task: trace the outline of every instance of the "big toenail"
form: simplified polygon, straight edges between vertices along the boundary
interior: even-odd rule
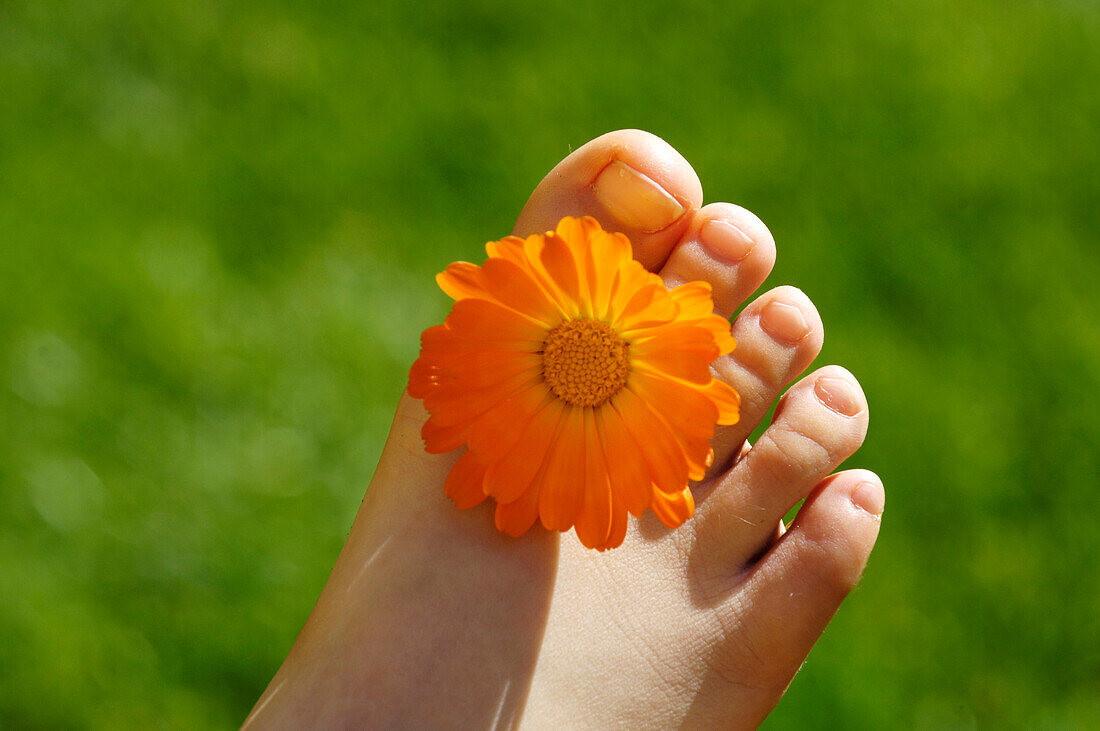
[[[717,255],[731,262],[739,262],[746,258],[752,251],[754,244],[753,240],[743,231],[735,225],[728,222],[716,219],[712,219],[703,224],[700,231],[700,235],[704,244]]]
[[[861,412],[863,407],[859,396],[852,384],[844,379],[828,377],[817,378],[814,388],[815,393],[820,401],[831,410],[846,416],[854,416]]]
[[[885,494],[882,488],[868,481],[865,481],[858,484],[851,494],[851,501],[859,508],[872,515],[877,517],[881,516],[884,511]]]
[[[597,199],[623,225],[645,232],[655,232],[667,227],[681,216],[685,209],[675,198],[650,178],[620,161],[614,161],[601,172],[594,184],[594,192]]]
[[[792,343],[796,343],[805,337],[810,331],[810,327],[800,309],[794,306],[773,300],[764,307],[761,313],[760,320],[762,328],[775,339]]]

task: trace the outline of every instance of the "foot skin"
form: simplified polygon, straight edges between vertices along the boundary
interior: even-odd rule
[[[632,522],[622,547],[603,554],[583,548],[574,536],[535,529],[516,540],[494,529],[491,504],[460,512],[444,496],[442,484],[457,456],[425,454],[418,432],[427,415],[418,401],[403,397],[375,477],[321,598],[285,662],[245,723],[251,727],[494,728],[579,728],[754,727],[771,711],[846,594],[857,583],[878,532],[885,496],[880,478],[865,470],[832,471],[861,445],[868,423],[867,403],[853,375],[832,365],[804,377],[781,398],[770,426],[751,450],[745,440],[784,387],[804,371],[822,348],[823,327],[814,305],[796,288],[780,286],[750,303],[733,322],[737,350],[715,363],[714,371],[742,395],[742,421],[715,434],[715,463],[706,479],[695,485],[696,516],[676,532],[664,528],[650,513]],[[725,202],[703,206],[701,186],[687,161],[660,139],[636,130],[604,135],[571,154],[544,179],[522,212],[513,233],[522,236],[551,229],[563,215],[594,215],[606,229],[625,232],[635,244],[637,258],[672,285],[698,278],[713,284],[716,310],[727,317],[762,284],[774,264],[775,244],[765,225],[748,211]],[[797,518],[784,532],[782,516],[805,497]]]

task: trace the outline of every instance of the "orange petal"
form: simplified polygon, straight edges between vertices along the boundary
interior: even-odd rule
[[[730,322],[725,318],[714,313],[711,295],[711,287],[707,282],[696,281],[684,284],[670,290],[670,294],[680,307],[679,321],[687,322],[705,329],[711,333],[722,355],[732,352],[736,344],[730,333]]]
[[[547,460],[540,485],[539,510],[541,523],[548,529],[566,531],[572,526],[583,505],[585,456],[583,409],[575,407],[567,407],[562,419],[560,431],[555,440]]]
[[[701,281],[693,281],[681,285],[669,290],[670,294],[680,307],[680,320],[694,320],[704,318],[714,313],[711,284]]]
[[[711,380],[709,365],[719,354],[719,350],[715,344],[712,336],[707,330],[691,325],[670,325],[646,331],[652,335],[631,342],[630,353],[632,364],[645,367],[692,383],[705,384]]]
[[[732,336],[730,330],[731,326],[729,321],[718,315],[712,315],[712,316],[699,320],[694,323],[697,327],[702,327],[710,332],[721,355],[726,355],[733,351],[736,346],[736,341]]]
[[[641,516],[650,504],[652,494],[651,479],[640,450],[615,408],[605,408],[595,409],[595,418],[609,472],[612,490],[617,502],[636,516]]]
[[[499,302],[537,321],[548,329],[564,318],[564,313],[546,296],[538,283],[517,264],[501,259],[489,259],[482,268],[482,277],[486,290]]]
[[[471,426],[468,434],[467,445],[485,463],[490,464],[498,460],[518,443],[525,428],[546,401],[548,393],[546,386],[539,380],[529,382],[527,387],[502,400],[479,417]]]
[[[507,260],[522,266],[526,266],[526,258],[523,250],[524,240],[516,236],[509,236],[497,241],[491,241],[486,244],[486,252],[490,257]]]
[[[461,423],[471,423],[484,413],[503,401],[507,400],[521,390],[541,382],[540,376],[522,372],[485,388],[472,390],[460,390],[452,388],[438,388],[423,397],[425,407],[440,426],[449,426]]]
[[[711,401],[693,389],[664,378],[649,376],[639,369],[631,373],[629,384],[631,389],[665,427],[676,443],[687,464],[687,477],[691,480],[701,480],[712,463],[714,455],[708,439],[713,435],[715,419],[718,415],[718,409]],[[665,417],[666,411],[677,423]],[[695,407],[694,411],[684,406]]]
[[[659,376],[642,369],[636,369],[630,373],[627,384],[630,389],[655,412],[664,418],[675,431],[695,437],[710,439],[714,433],[714,428],[719,416],[719,408],[714,402],[700,391],[683,383]]]
[[[681,448],[664,423],[629,389],[622,389],[611,402],[641,450],[654,484],[666,492],[676,492],[686,487],[688,466]]]
[[[471,298],[491,299],[485,289],[480,269],[477,265],[467,262],[456,262],[451,264],[442,272],[436,275],[436,281],[439,286],[447,295],[456,300]]]
[[[725,382],[715,379],[701,390],[709,398],[715,403],[719,410],[718,425],[729,425],[736,424],[739,420],[740,395]]]
[[[516,341],[540,343],[545,337],[545,327],[500,304],[480,299],[464,299],[456,302],[445,321],[446,326],[450,328],[458,338],[483,341],[498,341],[509,342]]]
[[[438,377],[442,383],[452,378],[456,386],[464,390],[487,388],[520,374],[538,375],[541,368],[541,358],[538,354],[518,351],[508,351],[486,350],[466,354],[461,358],[439,369]]]
[[[457,342],[457,341],[452,331],[443,324],[434,326],[428,328],[421,333],[421,347],[425,350],[439,350],[446,351]]]
[[[525,492],[517,499],[509,503],[498,503],[495,512],[495,523],[497,528],[510,536],[519,537],[528,531],[538,518],[539,508],[539,491],[535,488]]]
[[[427,328],[421,335],[422,348],[418,358],[410,368],[409,381],[409,394],[416,398],[423,398],[439,385],[438,367],[451,359],[450,346],[457,341],[451,331],[444,324]]]
[[[706,472],[713,462],[713,451],[708,440],[678,434],[677,439],[685,456],[688,466],[688,479],[696,481],[702,480],[705,476]]]
[[[615,325],[619,325],[621,316],[627,305],[637,292],[643,288],[663,284],[658,276],[648,271],[638,261],[630,260],[621,265],[615,275],[606,316],[608,322]]]
[[[425,450],[432,454],[443,454],[465,444],[468,427],[467,423],[454,426],[439,426],[430,417],[421,428],[421,435],[425,443]]]
[[[627,530],[627,511],[623,505],[617,500],[613,500],[612,507],[612,523],[608,538],[605,544],[600,550],[616,548],[622,544]]]
[[[500,503],[509,503],[518,499],[526,492],[538,491],[532,487],[541,469],[558,430],[564,410],[562,403],[556,399],[547,403],[522,430],[522,434],[515,447],[498,460],[490,463],[485,480],[485,490]]]
[[[576,263],[567,244],[554,233],[550,232],[542,236],[528,238],[525,243],[525,251],[533,269],[544,286],[553,294],[569,317],[575,317],[581,314],[579,282]]]
[[[575,531],[582,544],[589,548],[600,548],[605,546],[612,526],[612,497],[608,471],[595,422],[594,409],[583,409],[584,424],[585,464],[584,469],[583,506],[575,522]]]
[[[652,507],[655,514],[662,523],[670,528],[676,528],[693,515],[694,509],[694,501],[691,491],[686,488],[674,493],[667,493],[660,491],[655,491]]]
[[[591,315],[597,319],[609,321],[608,315],[610,300],[614,290],[618,271],[632,260],[632,249],[628,238],[620,233],[610,233],[603,231],[598,222],[589,216],[579,220],[588,244],[581,250],[574,249],[574,255],[578,262],[583,262],[582,268],[587,289],[587,294],[592,304]]]
[[[434,375],[435,367],[428,361],[421,357],[414,363],[410,369],[408,387],[408,391],[411,396],[418,399],[423,399],[431,392],[436,385],[436,379]]]
[[[473,454],[467,451],[458,460],[444,482],[445,493],[456,505],[460,509],[465,510],[474,507],[484,500],[486,496],[482,488],[486,468],[475,458]]]
[[[665,324],[673,320],[677,314],[677,306],[660,283],[653,283],[636,290],[619,314],[614,325],[621,334],[627,337],[642,329]]]

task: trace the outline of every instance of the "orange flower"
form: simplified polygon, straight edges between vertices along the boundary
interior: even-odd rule
[[[732,388],[712,377],[708,364],[735,347],[728,321],[713,313],[709,284],[693,281],[670,290],[632,258],[632,246],[624,234],[604,232],[593,218],[566,218],[551,232],[526,238],[510,237],[486,244],[489,259],[481,266],[458,261],[436,277],[441,288],[456,301],[445,322],[422,333],[422,351],[410,371],[409,394],[422,400],[431,415],[421,431],[428,453],[442,453],[467,446],[445,481],[445,493],[462,509],[472,508],[490,495],[496,502],[495,525],[511,536],[521,536],[539,519],[547,529],[566,531],[573,527],[584,546],[602,550],[620,545],[625,535],[628,511],[638,517],[649,507],[666,526],[676,528],[692,515],[695,506],[687,481],[701,479],[714,458],[709,443],[716,424],[732,424],[738,420],[739,396]]]

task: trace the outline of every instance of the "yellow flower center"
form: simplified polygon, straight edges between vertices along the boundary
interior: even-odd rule
[[[543,377],[555,395],[568,404],[583,407],[592,407],[604,404],[624,386],[629,372],[628,344],[605,322],[587,319],[576,319],[563,322],[549,332],[543,346]]]

